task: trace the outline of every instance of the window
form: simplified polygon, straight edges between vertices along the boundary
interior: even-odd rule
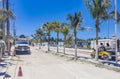
[[[16,42],[16,44],[28,44],[28,42],[24,41],[18,41],[20,42]]]

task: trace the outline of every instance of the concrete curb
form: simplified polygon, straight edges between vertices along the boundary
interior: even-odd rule
[[[117,71],[115,72],[120,72],[120,67],[111,66],[111,65],[102,64],[101,61],[92,60],[90,59],[86,59],[80,58],[74,59],[74,56],[70,55],[72,56],[68,55],[64,55],[63,53],[59,53],[51,52],[52,51],[46,53],[50,53],[53,54],[57,56],[57,55],[62,57],[71,58],[77,61],[80,61],[86,63],[91,64],[95,66],[100,68],[104,68],[110,70]],[[43,51],[45,52],[47,51]]]

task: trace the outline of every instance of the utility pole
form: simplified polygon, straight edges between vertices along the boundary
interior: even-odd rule
[[[10,21],[8,16],[7,21],[7,25],[6,23],[7,27],[7,49],[10,53]],[[6,0],[6,10],[9,11],[9,0]]]
[[[3,0],[2,3],[3,10],[5,7],[5,0]]]
[[[117,34],[117,2],[118,1],[114,0],[114,4],[115,16],[115,34],[116,40],[115,38],[116,44],[116,48],[115,46],[116,50],[115,49],[116,56],[116,63],[117,61],[118,48],[117,39],[118,39]]]
[[[108,40],[109,38],[109,21],[107,21],[108,31]]]
[[[15,39],[16,33],[15,22],[15,20],[13,20],[13,36]],[[14,12],[14,3],[13,6],[12,12]]]

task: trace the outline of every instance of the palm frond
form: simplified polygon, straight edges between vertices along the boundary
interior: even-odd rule
[[[53,20],[52,25],[53,27],[55,32],[60,32],[61,30],[61,26],[60,22],[54,21]]]
[[[112,1],[108,0],[91,0],[93,1],[89,0],[85,0],[86,5],[90,11],[91,15],[92,15],[93,19],[95,19],[99,18],[105,20],[110,18],[106,15],[108,15],[107,11],[110,7],[110,2]]]
[[[111,18],[115,20],[115,11],[111,11],[113,12],[109,12],[111,13],[109,14]],[[117,23],[120,23],[120,14],[117,10]]]
[[[53,30],[53,26],[52,23],[48,22],[46,23],[44,23],[42,27],[44,31],[47,31],[45,32],[49,33]]]
[[[15,20],[15,18],[16,18],[14,13],[10,10],[8,10],[8,11],[4,9],[0,9],[0,22],[4,22],[2,21],[6,22],[8,18]]]

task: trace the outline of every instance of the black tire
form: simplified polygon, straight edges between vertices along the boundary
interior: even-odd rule
[[[28,53],[31,54],[31,52],[32,51],[28,50]]]
[[[104,61],[105,60],[109,60],[109,56],[105,54],[103,56]]]
[[[95,55],[91,54],[91,58],[95,58]]]

